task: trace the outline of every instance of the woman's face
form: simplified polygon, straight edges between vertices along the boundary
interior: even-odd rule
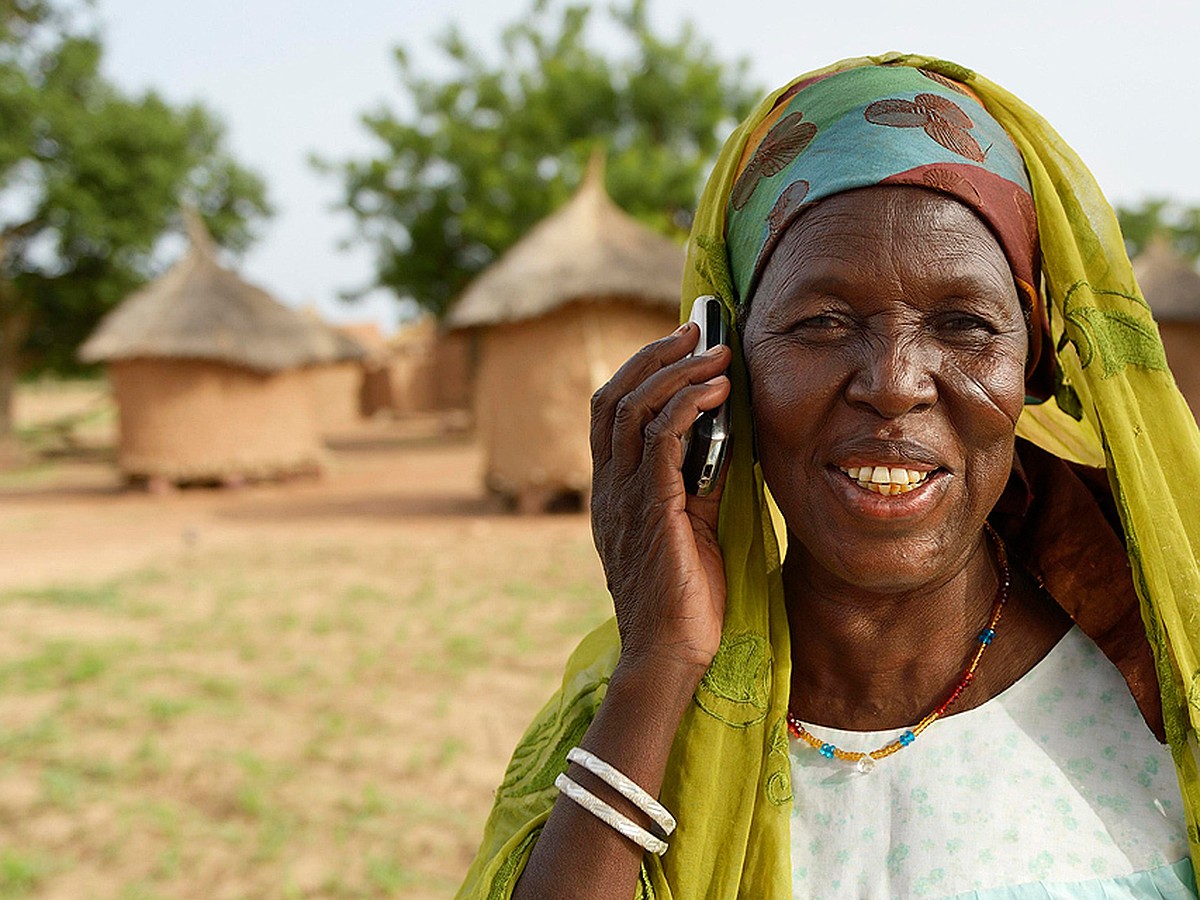
[[[835,579],[869,590],[898,591],[930,584],[956,571],[976,545],[984,520],[1002,493],[1011,469],[1015,424],[1023,404],[1027,336],[1013,276],[997,241],[976,214],[949,197],[914,187],[873,187],[833,196],[800,216],[779,241],[762,274],[744,328],[743,347],[749,374],[758,453],[766,480],[789,526],[791,553],[800,550]]]

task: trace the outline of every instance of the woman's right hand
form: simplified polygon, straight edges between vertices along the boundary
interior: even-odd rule
[[[730,348],[721,346],[696,357],[687,357],[699,338],[699,327],[687,323],[672,334],[641,349],[592,397],[591,444],[593,462],[592,529],[615,608],[622,646],[620,667],[627,671],[662,671],[663,665],[696,684],[713,659],[720,640],[726,598],[723,562],[717,539],[717,522],[724,477],[706,498],[686,494],[680,469],[683,461],[682,439],[700,412],[718,407],[729,395],[730,383],[724,372],[732,358]]]
[[[686,495],[681,474],[683,436],[701,411],[716,408],[728,395],[731,386],[723,373],[730,361],[730,350],[723,346],[706,355],[686,358],[698,341],[699,327],[691,323],[636,353],[593,398],[591,432],[593,463],[592,526],[614,604],[621,638],[621,657],[596,716],[579,743],[657,797],[661,789],[671,748],[683,714],[719,643],[725,604],[724,572],[716,531],[723,477],[712,494],[703,498]],[[614,900],[635,896],[644,850],[569,799],[558,797],[513,892],[513,898],[563,897]],[[650,817],[576,762],[567,767],[569,777],[646,828],[651,827]]]

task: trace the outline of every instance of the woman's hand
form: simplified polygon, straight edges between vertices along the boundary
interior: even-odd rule
[[[699,338],[699,328],[687,323],[671,335],[649,345],[634,355],[592,399],[591,444],[593,461],[592,528],[614,604],[622,643],[621,667],[628,671],[664,671],[694,677],[693,688],[710,664],[719,644],[726,598],[723,564],[717,537],[717,521],[724,476],[710,495],[702,498],[686,494],[680,469],[683,461],[682,439],[700,412],[717,408],[729,395],[730,383],[724,373],[732,352],[723,345],[696,357],[687,357]]]
[[[723,477],[712,494],[703,498],[686,495],[682,477],[682,438],[700,412],[718,407],[731,388],[723,372],[730,362],[730,349],[722,346],[696,358],[686,358],[700,337],[697,325],[690,324],[637,352],[593,398],[591,432],[593,463],[592,523],[594,536],[614,601],[622,644],[621,657],[599,710],[579,744],[618,769],[652,795],[660,793],[671,748],[683,714],[719,643],[725,604],[724,572],[716,531]],[[642,849],[569,799],[558,797],[514,891],[514,900],[548,897],[595,900],[621,900],[635,895],[644,855]],[[652,826],[648,816],[583,767],[572,762],[567,775],[645,828]]]

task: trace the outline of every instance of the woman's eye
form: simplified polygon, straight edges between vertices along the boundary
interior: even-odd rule
[[[843,316],[830,313],[824,313],[804,319],[797,323],[796,329],[814,331],[828,331],[843,328],[849,324]]]
[[[978,315],[966,313],[956,313],[944,317],[939,324],[942,329],[953,334],[976,335],[995,335],[997,331],[990,321]]]

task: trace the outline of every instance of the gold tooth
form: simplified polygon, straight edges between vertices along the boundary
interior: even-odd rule
[[[878,494],[885,496],[892,496],[910,492],[915,489],[918,485],[883,484],[857,480],[859,486]]]

